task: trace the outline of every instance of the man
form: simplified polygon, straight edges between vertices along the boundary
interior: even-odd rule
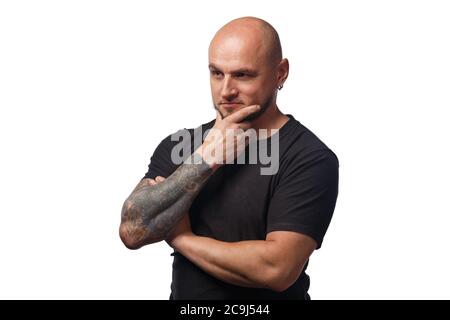
[[[134,249],[165,239],[174,250],[172,289],[171,299],[308,299],[309,278],[305,272],[310,254],[320,247],[333,213],[338,191],[338,161],[334,153],[311,132],[292,116],[283,114],[276,104],[277,93],[282,87],[288,76],[289,68],[288,60],[283,58],[278,34],[272,26],[261,19],[246,17],[231,21],[217,32],[209,46],[209,65],[212,96],[217,118],[201,126],[201,132],[213,129],[195,146],[194,130],[188,130],[194,142],[193,153],[185,156],[183,163],[173,163],[174,149],[179,143],[169,136],[162,141],[153,154],[147,173],[124,203],[119,235],[127,248]],[[262,141],[277,147],[273,154],[277,156],[278,165],[272,174],[261,174],[262,163],[230,164],[226,161],[244,155],[249,156],[250,144]],[[246,134],[252,129],[258,136],[251,141]],[[260,129],[270,129],[272,134],[259,136]]]

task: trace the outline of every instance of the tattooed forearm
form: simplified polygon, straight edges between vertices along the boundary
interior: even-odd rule
[[[153,243],[165,239],[176,224],[181,220],[183,216],[189,209],[193,201],[208,178],[212,175],[213,171],[207,163],[203,162],[199,156],[194,154],[196,160],[189,163],[185,163],[178,168],[174,173],[165,180],[155,185],[150,185],[150,179],[143,179],[124,203],[122,210],[122,220],[120,230],[120,235],[126,246],[132,249],[136,249],[146,244]]]

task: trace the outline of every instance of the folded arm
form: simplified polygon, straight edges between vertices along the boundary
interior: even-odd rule
[[[151,179],[143,179],[137,186],[123,204],[119,234],[124,244],[130,249],[137,249],[147,244],[157,242],[165,239],[177,223],[179,223],[187,211],[203,185],[212,174],[214,172],[209,165],[197,157],[195,160],[181,165],[173,174],[163,181],[156,183]]]
[[[230,243],[216,240],[211,238],[196,236],[190,230],[185,218],[181,223],[185,231],[176,230],[177,235],[168,242],[173,247],[187,258],[206,272],[223,281],[239,286],[269,289],[280,292],[286,290],[297,280],[303,269],[306,262],[317,246],[316,242],[308,236],[299,233],[286,231],[275,231],[268,234],[265,240],[258,240],[234,242]]]
[[[203,143],[184,164],[165,180],[157,184],[151,179],[143,179],[123,204],[119,234],[124,244],[131,249],[138,249],[144,245],[160,241],[167,238],[170,233],[186,214],[195,198],[209,177],[224,163],[224,159],[229,159],[230,155],[236,157],[243,149],[235,150],[235,144],[230,144],[226,142],[227,137],[226,130],[233,129],[247,130],[251,124],[245,120],[248,116],[258,111],[260,106],[248,106],[241,109],[224,119],[217,111],[215,124]],[[244,137],[243,131],[230,138],[234,141]]]

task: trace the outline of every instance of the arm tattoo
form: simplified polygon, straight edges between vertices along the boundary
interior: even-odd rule
[[[143,179],[133,191],[124,204],[122,210],[122,232],[125,237],[133,239],[134,247],[140,247],[146,244],[160,241],[166,238],[174,226],[178,223],[189,209],[196,196],[213,172],[209,165],[203,161],[199,155],[195,154],[191,156],[190,161],[183,164],[170,176],[164,181],[152,186],[149,182],[149,179]]]

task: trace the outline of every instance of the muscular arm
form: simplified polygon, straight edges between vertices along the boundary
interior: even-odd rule
[[[317,246],[316,242],[308,236],[296,232],[280,231],[275,231],[268,234],[265,240],[243,241],[230,243],[220,241],[210,238],[197,236],[189,232],[185,232],[182,237],[178,237],[170,244],[192,262],[211,275],[223,281],[233,284],[246,287],[265,288],[280,292],[285,290],[297,280],[302,271],[307,260]]]
[[[144,245],[160,241],[166,238],[169,233],[173,228],[182,218],[189,208],[193,201],[208,178],[212,175],[213,171],[209,165],[203,161],[198,155],[194,154],[195,160],[190,163],[184,163],[170,176],[162,182],[154,185],[150,183],[151,179],[143,179],[134,190],[124,203],[122,210],[120,230],[120,236],[125,245],[131,249],[138,249]]]
[[[240,109],[225,119],[217,111],[215,125],[207,136],[204,142],[189,159],[189,163],[184,162],[172,175],[162,182],[151,186],[151,180],[141,182],[124,203],[122,211],[122,219],[119,233],[122,240],[129,249],[137,249],[145,245],[166,239],[177,224],[188,210],[201,188],[207,180],[220,165],[224,163],[223,159],[229,159],[230,154],[234,157],[243,150],[244,144],[240,144],[236,149],[234,144],[226,143],[227,136],[226,129],[240,129],[242,132],[230,137],[233,141],[238,140],[243,141],[244,135],[242,130],[250,129],[250,122],[244,119],[261,109],[257,104]]]

